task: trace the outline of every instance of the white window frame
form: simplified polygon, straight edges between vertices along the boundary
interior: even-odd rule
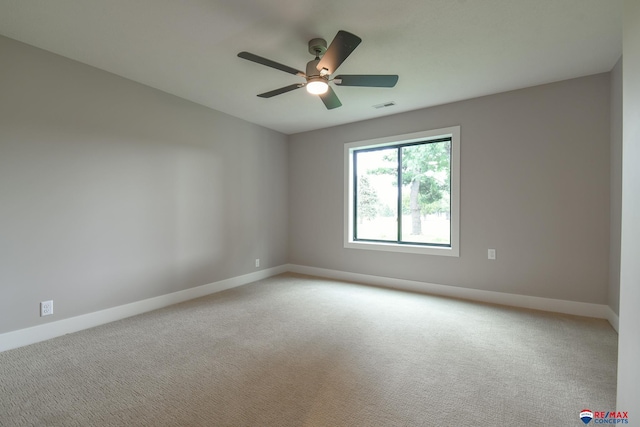
[[[460,236],[460,126],[450,127],[419,132],[353,142],[345,143],[344,148],[344,247],[352,249],[377,250],[382,251],[458,257],[460,256],[460,248],[459,244]],[[353,241],[353,217],[354,213],[353,202],[353,151],[358,149],[387,146],[406,143],[432,140],[451,136],[451,214],[450,218],[451,236],[450,247],[375,242]]]

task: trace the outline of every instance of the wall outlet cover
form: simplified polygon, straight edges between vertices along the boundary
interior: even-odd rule
[[[51,315],[53,314],[53,300],[48,300],[50,301],[44,301],[40,303],[40,315],[41,317]]]

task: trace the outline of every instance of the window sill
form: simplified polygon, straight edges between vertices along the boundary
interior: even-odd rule
[[[348,241],[344,243],[344,247],[350,249],[373,250],[391,252],[409,253],[427,255],[459,257],[459,250],[455,247],[450,247],[428,246],[405,244],[382,243],[377,242]]]

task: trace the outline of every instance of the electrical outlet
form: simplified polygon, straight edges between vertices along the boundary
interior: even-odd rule
[[[258,268],[260,267],[260,259],[255,259],[255,267]]]
[[[50,301],[44,301],[40,303],[40,315],[41,317],[51,315],[53,314],[53,300],[48,300]]]
[[[488,259],[491,260],[496,260],[496,250],[494,249],[488,249]]]

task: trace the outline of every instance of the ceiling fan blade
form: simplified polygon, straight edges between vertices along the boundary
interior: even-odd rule
[[[329,74],[333,74],[344,61],[362,41],[359,37],[346,31],[340,30],[335,37],[324,54],[317,66],[317,70],[327,69]]]
[[[301,84],[295,84],[284,87],[267,92],[257,95],[258,97],[265,98],[270,98],[274,96],[289,92],[302,87],[306,85],[303,83],[299,83]]]
[[[333,81],[336,85],[345,86],[377,87],[394,87],[398,80],[398,75],[339,75],[334,78]]]
[[[340,101],[336,94],[330,86],[325,94],[320,94],[319,97],[320,97],[328,110],[333,109],[342,106]]]
[[[241,58],[263,65],[283,71],[291,74],[300,76],[304,77],[306,75],[301,71],[293,68],[276,62],[259,56],[248,52],[242,51],[237,56]]]

